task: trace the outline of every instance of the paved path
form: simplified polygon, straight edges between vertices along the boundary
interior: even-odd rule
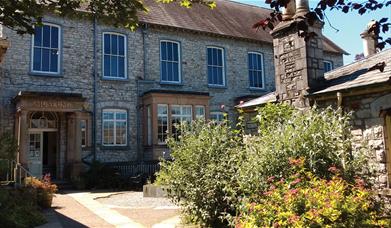
[[[78,193],[73,193],[57,194],[53,201],[53,208],[45,212],[48,223],[38,228],[72,228],[87,227],[104,228],[108,227],[129,228],[141,228],[145,227],[156,228],[174,228],[180,223],[179,210],[165,199],[149,198],[142,198],[142,193],[131,192],[113,193],[99,193],[82,192]]]

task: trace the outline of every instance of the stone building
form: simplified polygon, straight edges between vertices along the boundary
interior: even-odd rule
[[[347,112],[354,112],[352,121],[353,127],[352,133],[356,142],[353,149],[357,149],[363,146],[363,142],[368,144],[371,149],[371,162],[379,173],[376,183],[380,188],[385,189],[390,187],[391,167],[391,111],[391,48],[377,53],[376,46],[376,40],[374,34],[368,33],[370,24],[361,35],[364,45],[364,59],[326,72],[317,64],[324,58],[322,54],[321,29],[323,25],[319,22],[310,27],[310,31],[314,31],[318,36],[306,42],[303,38],[298,36],[294,26],[301,19],[293,16],[290,20],[286,20],[278,25],[272,33],[274,40],[274,52],[277,57],[275,61],[275,71],[276,91],[240,104],[236,107],[246,112],[246,121],[247,130],[253,133],[257,127],[252,118],[256,115],[255,108],[270,102],[287,102],[298,108],[305,108],[315,104],[319,107],[340,107]],[[296,0],[296,6],[301,4],[305,5],[305,0],[301,1]]]
[[[154,1],[148,0],[149,14],[140,14],[140,26],[135,32],[113,27],[95,20],[63,18],[48,13],[43,20],[45,26],[36,28],[33,36],[20,36],[4,27],[3,34],[11,42],[0,68],[0,133],[11,132],[17,138],[19,146],[18,161],[37,177],[47,172],[60,179],[78,175],[85,162],[94,159],[104,162],[116,162],[156,160],[168,151],[164,141],[169,135],[176,136],[175,123],[201,118],[221,120],[226,112],[232,121],[237,117],[235,107],[239,101],[263,95],[275,90],[272,36],[267,31],[251,29],[252,23],[270,14],[268,9],[227,1],[217,0],[217,9],[211,10],[204,6],[195,5],[192,9],[186,9],[176,4],[158,4]],[[323,46],[322,56],[317,67],[330,69],[342,65],[342,55],[347,53],[323,36],[318,43]]]

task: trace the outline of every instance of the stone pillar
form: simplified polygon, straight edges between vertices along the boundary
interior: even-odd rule
[[[68,125],[67,130],[67,164],[69,176],[72,179],[79,176],[82,170],[81,153],[81,128],[80,126],[81,114],[82,113],[76,112],[67,116],[67,121]]]
[[[28,129],[29,127],[28,112],[24,110],[23,110],[19,112],[18,117],[19,115],[17,136],[18,138],[19,156],[20,157],[16,159],[25,167],[27,167],[27,153],[29,153],[29,136]]]
[[[298,23],[302,23],[301,19],[296,19],[291,21],[282,22],[272,31],[275,60],[275,73],[276,91],[279,101],[286,102],[291,104],[298,108],[304,108],[310,106],[309,101],[306,96],[310,90],[321,87],[324,82],[323,55],[323,50],[322,35],[321,31],[323,24],[320,22],[315,23],[314,26],[310,26],[308,32],[313,32],[318,35],[310,38],[308,41],[298,35]]]

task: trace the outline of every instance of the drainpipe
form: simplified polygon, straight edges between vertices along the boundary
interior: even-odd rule
[[[96,26],[97,22],[96,17],[94,14],[93,23],[93,103],[92,122],[92,147],[93,161],[97,160],[96,159],[96,120],[97,122],[96,113],[96,105],[97,101],[96,90],[97,84],[96,86],[97,76],[97,58],[96,51],[97,53],[96,36]]]
[[[341,109],[342,105],[343,96],[341,92],[337,92],[337,103],[339,109],[340,107]]]

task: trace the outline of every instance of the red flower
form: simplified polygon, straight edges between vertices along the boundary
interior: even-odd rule
[[[292,183],[291,181],[291,185],[295,185],[301,182],[301,180],[302,179],[299,178],[295,179]]]
[[[291,189],[290,192],[293,196],[294,195],[298,193],[298,189]]]

